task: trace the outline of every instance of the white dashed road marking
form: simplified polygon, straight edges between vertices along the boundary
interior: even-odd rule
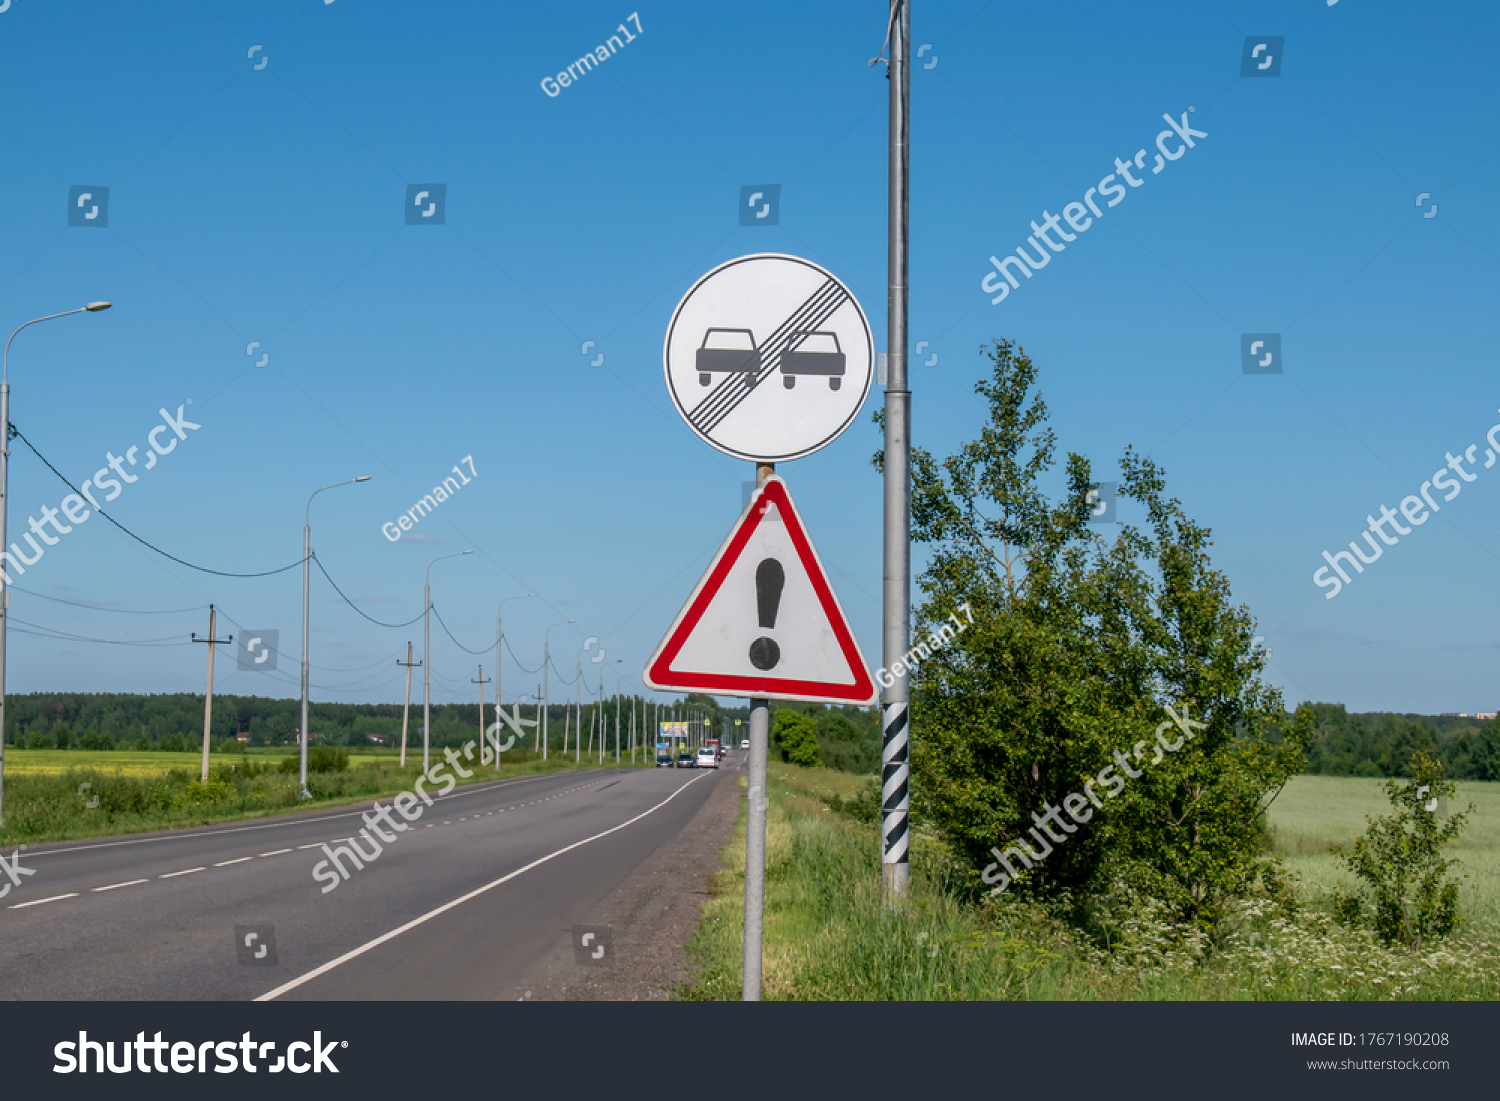
[[[77,897],[77,892],[52,897],[13,905],[8,908],[14,909],[25,908],[50,902],[70,898]]]

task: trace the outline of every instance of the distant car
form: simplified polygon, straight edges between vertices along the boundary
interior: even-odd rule
[[[704,747],[698,750],[694,764],[695,768],[718,768],[718,754],[712,747]]]
[[[659,754],[656,758],[656,767],[671,767],[673,762],[671,756],[663,754]]]
[[[692,754],[684,753],[677,756],[675,767],[680,768],[693,768],[695,759]]]
[[[750,743],[748,739],[743,739],[740,743],[740,750],[749,750],[750,746]]]

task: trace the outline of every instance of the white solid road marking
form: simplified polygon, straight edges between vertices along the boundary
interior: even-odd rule
[[[66,894],[14,905],[10,906],[11,909],[19,909],[74,897],[77,897],[77,892]]]
[[[298,851],[317,848],[319,848],[325,843],[319,843],[311,845],[298,846]]]
[[[294,851],[290,848],[284,848],[286,849],[277,850],[270,852],[259,854],[259,856],[263,858],[286,853]]]
[[[430,920],[561,855],[623,829],[646,817],[665,806],[703,776],[698,776],[684,784],[661,802],[621,824],[559,849],[429,912],[254,999],[258,1002],[267,1002],[304,984]]]
[[[175,877],[202,871],[207,869],[203,866],[199,867],[166,874],[157,877],[162,879]]]
[[[149,882],[149,879],[138,879],[131,881],[125,882],[98,888],[91,889],[93,893],[109,891],[119,888]]]
[[[214,864],[213,867],[222,867],[247,861],[252,860],[254,857],[247,856],[244,857]]]

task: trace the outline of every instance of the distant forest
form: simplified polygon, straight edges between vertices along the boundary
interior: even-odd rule
[[[1413,751],[1423,748],[1440,758],[1452,779],[1500,781],[1500,722],[1450,716],[1347,712],[1344,704],[1312,704],[1319,727],[1305,770],[1313,774],[1374,777],[1403,776]],[[6,698],[5,743],[35,748],[146,749],[183,750],[201,746],[204,697],[190,694],[34,693]],[[879,709],[774,703],[773,710],[793,709],[810,715],[816,723],[821,763],[848,772],[874,774],[880,770]],[[214,742],[246,734],[250,746],[293,746],[300,720],[300,700],[216,694],[213,713]],[[312,703],[309,710],[314,742],[354,746],[399,745],[402,707],[396,704]],[[478,736],[478,702],[432,706],[433,745],[457,745]],[[694,693],[675,705],[677,718],[685,717],[684,702],[715,716],[715,725],[731,741],[747,736],[747,707],[722,708],[709,698]],[[638,730],[644,735],[656,709],[640,697],[620,697],[621,745],[628,746],[630,710],[636,708]],[[615,699],[583,706],[585,741],[601,705],[612,745]],[[548,716],[552,745],[561,746],[566,704],[551,703]],[[413,703],[408,738],[420,740],[421,706]],[[535,705],[521,705],[522,717],[536,718]],[[660,719],[675,717],[669,705],[661,705]],[[486,708],[487,721],[494,722],[493,704]],[[576,730],[576,711],[569,722]]]
[[[1415,750],[1425,750],[1442,759],[1448,777],[1459,780],[1500,781],[1500,722],[1462,717],[1383,713],[1347,713],[1343,704],[1311,704],[1317,717],[1318,736],[1310,751],[1306,772],[1327,775],[1384,777],[1406,776],[1407,764]]]
[[[5,743],[33,748],[185,750],[201,746],[204,698],[193,694],[35,693],[7,697],[5,708]],[[880,733],[877,709],[776,703],[772,709],[792,708],[815,718],[823,764],[853,772],[877,773],[880,765]],[[300,720],[300,700],[215,694],[211,733],[215,744],[245,734],[251,747],[295,746]],[[394,746],[400,743],[402,707],[396,704],[311,703],[309,717],[313,743],[353,746]],[[731,742],[748,736],[748,708],[723,708],[709,697],[695,694],[658,708],[638,696],[618,699],[622,748],[629,745],[630,713],[635,707],[637,729],[647,746],[655,745],[648,725],[658,717],[663,721],[687,719],[691,705]],[[432,705],[432,744],[456,747],[479,736],[478,700],[472,703]],[[608,727],[608,744],[612,749],[617,701],[612,696],[601,703],[584,703],[582,716],[586,745],[599,708]],[[555,702],[547,710],[551,746],[561,747],[565,721],[577,730],[577,710],[566,720],[564,702]],[[407,739],[421,740],[422,708],[413,702]],[[536,719],[536,705],[521,705],[521,718]],[[492,703],[486,706],[486,722],[496,721]]]

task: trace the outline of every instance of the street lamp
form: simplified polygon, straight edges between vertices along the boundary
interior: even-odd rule
[[[503,636],[502,618],[503,614],[503,604],[511,600],[537,597],[536,593],[530,593],[502,599],[497,615],[496,678],[495,677],[497,707],[503,703],[501,693],[501,672]]]
[[[6,521],[8,509],[8,460],[9,418],[8,353],[11,342],[22,329],[36,323],[82,312],[98,312],[111,308],[111,302],[97,301],[76,309],[31,320],[18,327],[7,341],[3,356],[0,360],[0,551],[6,547]],[[3,798],[5,670],[5,646],[8,618],[7,613],[8,595],[3,571],[0,571],[0,820],[3,820]]]
[[[300,772],[300,797],[305,799],[311,798],[307,782],[309,731],[309,603],[311,546],[310,541],[310,510],[313,498],[319,493],[331,488],[370,480],[370,476],[360,476],[321,488],[309,496],[306,508],[304,532],[304,573],[302,630]]]
[[[615,721],[615,761],[617,768],[620,763],[620,697],[625,680],[631,679],[631,675],[624,674],[616,670],[612,670],[617,676],[616,706]]]
[[[429,764],[430,729],[430,671],[432,663],[430,655],[430,570],[436,562],[444,559],[472,554],[472,549],[434,558],[427,566],[424,587],[424,682],[423,771],[424,776],[428,772]]]
[[[541,726],[543,757],[544,762],[548,759],[548,748],[547,709],[550,696],[549,675],[550,660],[549,640],[550,630],[557,626],[576,623],[576,618],[565,621],[561,621],[550,626],[544,631],[544,672]]]

